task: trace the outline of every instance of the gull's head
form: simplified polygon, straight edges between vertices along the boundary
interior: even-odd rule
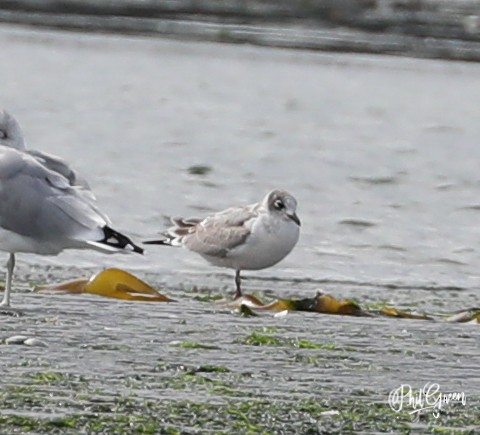
[[[270,213],[285,219],[292,221],[299,226],[301,225],[300,221],[296,213],[297,205],[297,201],[292,195],[285,191],[281,190],[273,190],[265,197],[264,202]]]
[[[22,131],[19,124],[14,117],[5,110],[0,110],[0,145],[1,145],[21,150],[25,149],[25,145]]]

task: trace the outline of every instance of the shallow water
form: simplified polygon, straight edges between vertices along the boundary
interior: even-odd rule
[[[201,215],[227,206],[257,201],[272,187],[283,187],[296,195],[303,223],[302,237],[297,249],[277,268],[259,273],[264,276],[284,274],[298,278],[351,280],[357,282],[391,282],[404,285],[477,286],[480,255],[475,245],[478,226],[480,179],[478,175],[480,71],[479,65],[382,57],[337,55],[214,44],[197,44],[157,40],[29,31],[3,26],[0,36],[5,60],[1,67],[2,105],[9,108],[22,123],[29,146],[64,156],[87,176],[101,203],[117,227],[139,238],[153,236],[165,228],[164,215]],[[148,270],[167,271],[178,268],[205,272],[204,262],[179,250],[167,252],[152,248],[144,261],[125,257],[111,261]],[[55,265],[75,264],[80,257],[87,264],[96,265],[105,258],[77,252],[46,260]],[[189,175],[188,167],[201,164],[213,168],[206,177]]]
[[[166,215],[201,215],[230,206],[257,201],[273,187],[289,189],[298,199],[303,234],[295,250],[280,264],[268,270],[248,273],[245,288],[298,297],[311,296],[318,288],[365,303],[385,303],[437,314],[478,305],[480,184],[479,165],[480,68],[478,64],[303,52],[245,46],[179,42],[151,39],[27,30],[3,25],[0,29],[2,57],[0,103],[19,119],[30,147],[63,156],[87,177],[104,211],[111,217],[114,227],[140,240],[154,236],[164,229]],[[171,362],[205,364],[215,361],[236,373],[245,370],[266,373],[244,387],[252,392],[270,388],[271,395],[344,394],[344,389],[369,390],[373,399],[384,401],[391,388],[407,382],[419,389],[425,382],[437,382],[446,389],[464,391],[473,400],[480,390],[479,331],[475,326],[388,319],[354,319],[298,313],[281,320],[266,316],[245,320],[205,303],[191,301],[192,288],[233,289],[233,273],[212,267],[184,250],[150,247],[145,258],[71,251],[56,257],[18,256],[18,292],[12,296],[14,304],[27,309],[27,318],[2,318],[2,338],[19,333],[30,333],[50,343],[49,350],[27,348],[24,355],[37,369],[44,364],[77,373],[101,372],[114,390],[116,376],[130,376],[141,366],[150,371],[158,358]],[[42,296],[27,293],[28,283],[71,279],[111,266],[128,269],[154,285],[167,287],[168,295],[181,298],[183,305],[119,303],[92,297]],[[302,365],[298,351],[235,346],[235,340],[257,327],[277,325],[281,337],[295,336],[318,342],[333,341],[340,348],[358,349],[346,359],[321,351],[324,363]],[[2,346],[1,356],[7,368],[6,381],[14,385],[19,374],[17,347]],[[177,340],[218,342],[216,351],[181,350],[168,344]],[[123,345],[122,351],[103,352],[88,347],[99,340]],[[191,175],[188,168],[204,164],[212,170],[204,175]],[[271,379],[283,379],[282,387],[272,387]]]

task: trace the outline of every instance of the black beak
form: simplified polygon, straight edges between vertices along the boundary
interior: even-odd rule
[[[287,214],[287,216],[299,226],[301,226],[301,224],[300,220],[297,215],[298,214],[294,213],[292,214]]]

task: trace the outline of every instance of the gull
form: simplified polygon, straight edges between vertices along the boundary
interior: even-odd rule
[[[231,268],[235,270],[236,298],[242,297],[240,274],[242,270],[258,270],[270,267],[279,262],[290,253],[298,241],[300,229],[300,221],[296,213],[297,201],[291,194],[282,190],[273,190],[260,202],[246,206],[230,208],[202,219],[176,217],[172,219],[173,226],[164,234],[165,239],[146,241],[145,244],[156,244],[174,246],[180,246],[199,254],[210,263],[216,266]]]
[[[36,150],[27,150],[22,130],[17,120],[5,109],[0,112],[0,145],[6,146],[27,153],[49,169],[60,174],[66,178],[72,186],[79,186],[89,191],[89,194],[94,197],[86,180],[82,177],[61,158],[47,153]]]
[[[44,255],[56,255],[65,249],[94,249],[105,253],[126,252],[143,253],[143,249],[136,245],[126,236],[113,229],[109,218],[97,208],[96,200],[87,183],[62,159],[42,152],[26,150],[22,132],[16,120],[7,111],[0,111],[0,250],[9,254],[4,295],[0,308],[2,312],[15,312],[9,307],[16,253],[34,253]]]

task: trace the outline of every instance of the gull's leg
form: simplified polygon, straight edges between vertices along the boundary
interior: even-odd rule
[[[241,286],[240,270],[236,270],[235,279],[236,288],[236,292],[234,298],[235,299],[242,297]]]
[[[11,307],[10,306],[10,296],[13,274],[13,272],[15,264],[15,257],[13,253],[9,253],[9,258],[7,262],[7,269],[5,287],[4,293],[4,297],[1,303],[0,302],[0,307],[7,308]]]
[[[13,271],[15,266],[15,256],[13,253],[9,253],[9,258],[7,262],[7,269],[5,287],[3,300],[0,304],[0,312],[3,312],[5,314],[18,314],[17,310],[12,309],[10,306],[10,296],[12,284],[13,275]]]

